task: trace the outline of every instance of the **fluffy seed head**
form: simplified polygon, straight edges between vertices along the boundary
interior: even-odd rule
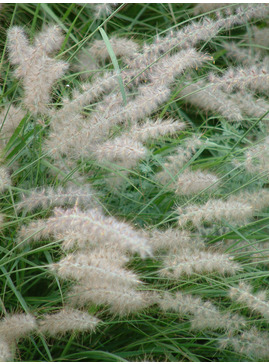
[[[236,331],[245,326],[245,322],[244,318],[238,315],[234,315],[228,312],[221,312],[218,308],[209,301],[203,301],[201,298],[179,292],[174,295],[167,292],[161,297],[157,301],[162,310],[166,311],[170,310],[174,311],[180,315],[191,315],[191,328],[194,330],[202,330],[206,329],[217,330],[223,330],[231,332]]]
[[[219,178],[213,174],[209,173],[205,173],[199,170],[195,171],[185,170],[178,178],[175,184],[176,186],[176,193],[180,195],[189,195],[198,193],[206,189],[212,191],[210,190],[218,188]]]
[[[15,314],[7,316],[5,318],[0,321],[0,337],[9,342],[17,339],[25,337],[32,331],[36,329],[36,321],[34,317],[32,315],[28,314]]]
[[[189,205],[183,208],[178,208],[179,215],[179,224],[184,225],[190,220],[194,225],[198,227],[204,222],[214,222],[221,221],[222,219],[235,224],[241,224],[246,222],[252,217],[254,213],[254,209],[250,204],[242,202],[233,201],[231,197],[229,200],[225,201],[215,199],[211,199],[207,201],[204,205]]]
[[[260,291],[255,294],[252,293],[252,288],[250,285],[243,283],[245,282],[240,282],[238,286],[239,287],[232,287],[230,290],[229,295],[231,299],[235,300],[240,303],[247,305],[250,309],[263,315],[266,320],[269,321],[269,302],[267,299],[266,301],[267,292],[265,291]]]
[[[166,277],[177,279],[183,275],[202,274],[206,274],[214,272],[221,274],[233,274],[241,269],[240,265],[232,260],[232,257],[224,254],[213,253],[204,251],[197,250],[191,250],[187,249],[182,251],[177,255],[168,255],[164,260],[164,268],[160,272],[160,274]]]
[[[148,301],[147,297],[142,293],[144,292],[137,291],[129,287],[125,287],[121,285],[117,284],[107,284],[106,282],[95,284],[92,282],[87,281],[83,281],[79,283],[81,284],[74,285],[69,294],[69,303],[73,306],[77,306],[81,307],[93,303],[98,305],[102,305],[109,306],[109,310],[113,313],[120,315],[124,315],[136,312],[141,310],[148,306]]]
[[[64,334],[69,331],[74,332],[94,331],[96,327],[100,321],[100,320],[86,312],[70,308],[66,308],[54,314],[49,314],[44,316],[43,319],[38,322],[38,327],[41,332],[53,336],[59,334]]]
[[[5,340],[0,337],[0,362],[9,362],[13,361],[13,354],[12,352],[11,345],[5,341]]]

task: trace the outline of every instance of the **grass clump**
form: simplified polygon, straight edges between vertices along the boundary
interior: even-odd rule
[[[268,359],[268,250],[268,112],[268,45],[264,36],[267,31],[269,8],[267,4],[90,4],[4,4],[1,9],[1,54],[1,154],[0,183],[1,197],[0,310],[0,358],[4,360],[45,361],[255,361]]]

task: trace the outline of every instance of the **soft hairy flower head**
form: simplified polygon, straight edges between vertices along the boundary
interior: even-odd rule
[[[70,254],[56,263],[49,266],[53,271],[56,270],[57,274],[62,278],[70,278],[78,281],[87,279],[92,282],[99,283],[97,282],[118,283],[124,286],[134,286],[142,282],[138,279],[137,275],[128,270],[121,267],[122,261],[113,254],[109,248],[107,253],[103,248],[104,254],[100,254],[102,250],[98,249],[91,252],[84,251],[80,253]],[[123,254],[123,259],[126,258]],[[117,258],[114,261],[113,258]]]
[[[95,194],[92,189],[88,186],[79,187],[75,186],[69,186],[65,188],[59,186],[57,187],[48,187],[40,188],[29,190],[25,193],[21,194],[21,201],[17,204],[16,209],[18,211],[22,210],[28,211],[32,211],[38,208],[42,208],[44,210],[56,206],[71,206],[75,205],[82,207],[86,207],[95,206],[96,202],[94,198]]]
[[[212,272],[222,274],[228,274],[230,275],[235,273],[242,268],[237,262],[233,261],[233,258],[225,254],[213,253],[196,249],[196,250],[185,249],[174,255],[168,255],[164,260],[164,268],[160,272],[161,275],[172,279],[177,279],[184,275],[189,276],[195,274],[208,274]]]
[[[108,306],[110,312],[120,315],[126,315],[140,311],[149,306],[149,300],[143,291],[139,291],[129,287],[126,287],[118,283],[97,282],[97,283],[86,280],[87,281],[82,281],[78,284],[73,286],[69,293],[69,303],[73,306],[83,307],[93,303],[99,305],[103,305]]]
[[[204,205],[200,205],[190,204],[183,208],[179,207],[178,211],[180,215],[179,218],[179,224],[183,227],[187,222],[191,221],[194,225],[198,227],[205,222],[213,222],[222,221],[222,219],[235,224],[241,224],[246,222],[253,216],[254,212],[252,205],[242,202],[233,201],[233,197],[231,197],[226,201],[215,199],[211,199],[207,201]]]
[[[146,238],[141,232],[137,231],[128,223],[119,221],[112,217],[105,216],[100,209],[90,209],[86,211],[82,211],[76,207],[70,209],[54,208],[54,215],[46,220],[41,220],[32,221],[27,227],[23,226],[19,233],[19,242],[25,239],[29,242],[51,237],[64,240],[64,244],[70,249],[78,244],[80,247],[104,245],[116,246],[121,249],[129,251],[133,253],[137,252],[144,258],[151,255],[151,249]]]
[[[189,195],[198,193],[204,190],[208,191],[212,191],[212,190],[217,188],[219,183],[219,178],[215,175],[211,173],[206,173],[202,171],[198,170],[194,171],[189,170],[185,170],[182,174],[180,174],[175,184],[176,189],[176,193],[180,195]]]
[[[170,228],[165,230],[156,230],[158,229],[152,230],[149,234],[149,241],[154,251],[167,250],[172,253],[180,252],[185,249],[194,250],[198,247],[204,247],[204,244],[201,239],[197,236],[192,236],[190,232],[186,230],[181,230]]]
[[[7,43],[10,61],[14,64],[18,66],[15,72],[15,76],[22,79],[25,93],[24,98],[24,105],[34,114],[47,112],[47,105],[50,99],[50,94],[53,83],[63,75],[68,68],[68,64],[62,61],[58,61],[50,57],[50,53],[58,49],[62,42],[63,38],[58,26],[51,26],[40,32],[35,38],[33,46],[30,45],[23,28],[17,26],[9,28],[7,35]]]
[[[26,337],[31,332],[36,329],[36,322],[35,317],[29,314],[14,314],[12,315],[8,315],[1,320],[0,321],[0,337],[9,342],[17,339]]]
[[[191,328],[194,330],[205,330],[203,329],[219,330],[219,329],[231,332],[237,331],[241,328],[245,326],[246,323],[244,318],[238,315],[234,315],[229,312],[221,312],[218,307],[209,301],[204,301],[199,297],[179,292],[173,294],[166,292],[157,298],[157,302],[161,309],[164,311],[172,310],[181,316],[191,315]]]
[[[10,344],[0,337],[0,362],[9,362],[13,361],[13,354],[12,349]]]
[[[253,289],[252,286],[240,281],[238,287],[232,287],[230,290],[229,294],[230,298],[236,301],[245,305],[250,309],[261,314],[268,322],[269,318],[269,302],[267,299],[267,291],[263,290],[259,291],[256,294],[252,293]]]
[[[56,313],[43,316],[42,320],[38,321],[38,330],[45,334],[53,336],[59,334],[64,334],[69,331],[74,332],[94,331],[100,320],[86,312],[78,310],[71,308],[65,308],[60,311]]]
[[[245,355],[253,357],[256,359],[264,360],[268,360],[269,356],[269,345],[268,347],[269,336],[267,332],[258,330],[258,328],[254,326],[250,330],[246,331],[242,331],[241,335],[233,336],[229,335],[228,337],[220,340],[220,348],[222,349],[228,347],[232,347],[234,351],[245,354]]]

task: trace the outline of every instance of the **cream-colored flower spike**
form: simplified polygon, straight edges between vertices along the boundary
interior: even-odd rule
[[[232,196],[226,201],[219,199],[211,199],[207,201],[204,205],[192,204],[188,205],[183,208],[179,207],[178,210],[180,216],[178,221],[180,226],[184,226],[186,223],[191,222],[197,227],[201,226],[205,222],[217,222],[223,219],[234,224],[242,224],[247,222],[253,215],[255,211],[251,204],[242,202],[234,201]]]
[[[212,330],[219,330],[219,329],[231,332],[236,331],[245,326],[245,319],[236,314],[232,314],[229,312],[221,312],[218,308],[209,301],[204,301],[199,297],[179,292],[172,294],[166,291],[162,298],[161,296],[157,298],[157,302],[162,310],[165,311],[171,310],[179,314],[180,316],[189,314],[192,315],[191,324],[191,328],[194,330],[202,330],[208,328]]]
[[[160,270],[160,274],[171,279],[175,279],[179,278],[183,275],[189,276],[195,274],[206,274],[214,272],[215,273],[232,275],[242,268],[237,262],[234,262],[232,257],[225,254],[213,253],[196,249],[197,250],[183,249],[180,253],[172,255],[168,255],[164,260],[164,268]]]
[[[258,359],[266,361],[269,359],[269,348],[268,344],[269,340],[269,336],[267,332],[263,332],[259,331],[256,327],[252,327],[249,331],[244,331],[239,335],[230,337],[230,335],[226,338],[220,340],[220,348],[223,349],[227,347],[232,347],[234,351],[246,354],[244,355],[255,357],[255,359]]]
[[[61,186],[55,187],[47,187],[29,190],[21,195],[21,199],[16,208],[17,211],[24,210],[28,212],[33,211],[38,208],[46,209],[57,206],[72,206],[76,204],[76,206],[89,207],[94,207],[97,203],[94,197],[94,193],[88,185],[81,187],[73,186],[69,186],[65,188]],[[0,170],[0,176],[1,174],[1,168]]]
[[[103,256],[100,256],[100,250],[94,250],[91,252],[70,254],[66,257],[60,260],[58,263],[50,265],[51,269],[57,271],[58,276],[64,279],[71,279],[79,281],[83,279],[92,282],[102,284],[103,281],[113,284],[118,284],[121,286],[131,287],[136,285],[140,282],[137,275],[128,270],[121,267],[119,260],[113,260],[112,249],[110,252],[111,257],[107,256],[105,260],[106,249],[103,249],[104,253]]]
[[[73,306],[83,307],[93,303],[97,305],[104,305],[109,307],[110,312],[120,315],[127,315],[131,313],[134,313],[146,308],[149,304],[148,297],[145,291],[140,291],[133,288],[122,285],[117,282],[112,283],[112,282],[101,281],[96,283],[89,280],[83,280],[72,287],[69,293],[69,304]]]
[[[5,341],[10,342],[25,337],[31,332],[36,329],[36,321],[34,317],[32,315],[28,314],[12,314],[14,315],[9,315],[0,321],[0,338],[3,338]]]
[[[46,220],[41,220],[32,221],[26,228],[24,225],[19,233],[19,242],[25,239],[29,242],[51,237],[57,238],[60,235],[64,242],[69,248],[74,247],[76,244],[81,248],[92,246],[103,246],[108,244],[121,249],[140,254],[143,259],[152,255],[151,249],[145,236],[135,229],[128,223],[119,221],[112,217],[105,216],[100,209],[90,209],[84,212],[76,207],[66,210],[64,209],[54,208],[54,215]]]
[[[15,314],[11,315],[7,315],[4,319],[0,320],[0,362],[13,361],[13,357],[15,353],[15,346],[16,340],[27,337],[28,335],[36,329],[36,320],[32,315],[28,314]]]
[[[22,27],[14,26],[9,29],[7,34],[9,57],[11,63],[18,66],[15,72],[15,76],[23,80],[24,92],[25,90],[24,101],[25,107],[34,114],[47,112],[50,98],[50,93],[53,83],[62,76],[69,66],[66,62],[56,60],[50,57],[51,53],[59,49],[63,40],[63,36],[60,30],[57,26],[49,26],[36,37],[33,45],[30,45],[28,40]]]
[[[205,173],[201,170],[193,171],[187,169],[181,174],[179,176],[175,184],[176,190],[177,195],[189,195],[193,194],[198,193],[204,190],[208,191],[209,190],[211,191],[217,188],[219,183],[219,180],[217,176],[211,173]]]
[[[262,315],[268,322],[269,320],[269,301],[265,298],[267,298],[267,293],[265,290],[257,292],[258,293],[253,294],[252,291],[253,290],[251,286],[243,282],[240,282],[238,286],[239,287],[232,287],[230,290],[229,295],[231,299],[236,301],[245,305],[250,309]]]
[[[13,360],[13,355],[11,347],[6,341],[1,338],[0,339],[0,362],[8,362]]]
[[[38,322],[39,329],[42,333],[50,335],[64,334],[69,331],[81,332],[86,331],[93,331],[96,327],[100,321],[100,320],[86,312],[70,308],[66,308],[54,314],[49,314],[44,316],[43,319]]]

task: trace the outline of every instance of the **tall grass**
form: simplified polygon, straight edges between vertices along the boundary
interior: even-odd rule
[[[22,361],[255,361],[268,359],[268,214],[269,197],[268,188],[268,38],[268,5],[219,4],[217,9],[207,4],[120,4],[102,7],[91,4],[41,4],[3,4],[0,11],[1,57],[0,88],[1,155],[0,183],[1,199],[0,293],[0,358]]]

